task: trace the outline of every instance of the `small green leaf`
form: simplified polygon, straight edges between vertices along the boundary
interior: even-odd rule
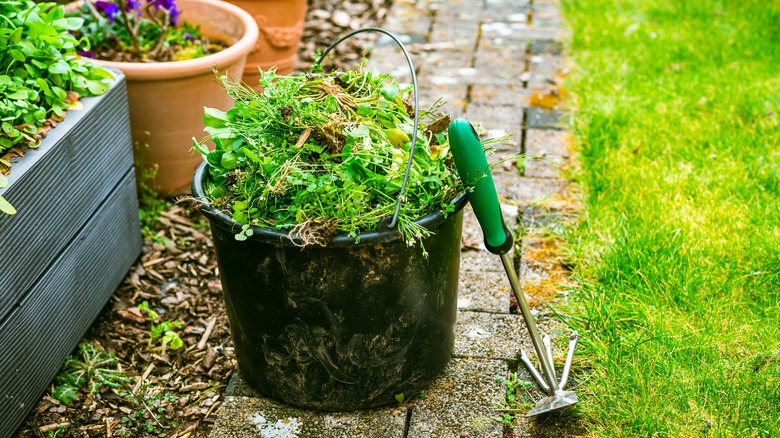
[[[84,22],[84,18],[74,17],[69,17],[65,19],[66,21],[65,27],[69,30],[79,30],[82,26]]]
[[[228,120],[227,113],[214,108],[210,108],[204,107],[204,113],[203,122],[205,126],[215,128],[219,128],[224,127]]]
[[[100,95],[104,93],[109,89],[109,85],[103,82],[97,81],[87,81],[87,88],[92,95]]]
[[[57,62],[49,66],[48,71],[53,74],[66,74],[70,72],[70,66],[63,60],[58,60]]]
[[[240,150],[244,155],[245,156],[253,162],[256,163],[261,163],[261,161],[259,157],[246,147],[241,147]]]
[[[220,164],[224,168],[229,170],[235,168],[238,162],[236,154],[232,152],[226,152],[222,155]]]
[[[394,82],[383,87],[380,92],[385,99],[390,100],[394,100],[395,98],[400,92],[398,85]]]
[[[56,387],[52,393],[52,397],[56,399],[64,404],[69,404],[73,401],[78,398],[78,393],[77,395],[76,389],[69,385],[65,384]]]
[[[6,95],[6,98],[14,100],[24,100],[28,98],[28,90],[24,89],[20,89]]]
[[[10,215],[14,215],[16,214],[16,210],[15,209],[4,197],[0,196],[0,212]]]
[[[395,399],[399,404],[403,403],[405,398],[403,393],[400,393],[395,395]]]

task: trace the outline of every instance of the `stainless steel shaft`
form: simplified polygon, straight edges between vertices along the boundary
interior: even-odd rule
[[[549,395],[553,396],[558,388],[555,376],[553,365],[548,358],[532,314],[520,286],[519,281],[509,254],[505,253],[500,256],[514,294],[520,308],[522,315],[541,366],[544,376],[549,388],[547,390]]]

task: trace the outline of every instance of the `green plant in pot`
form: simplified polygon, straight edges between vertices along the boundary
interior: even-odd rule
[[[81,42],[70,33],[81,26],[82,20],[75,18],[65,18],[64,8],[53,3],[35,3],[31,1],[11,1],[0,3],[0,64],[2,68],[0,72],[0,190],[7,185],[6,175],[11,171],[12,159],[22,158],[27,148],[36,148],[49,130],[63,120],[68,110],[80,108],[79,97],[103,94],[109,87],[105,80],[114,77],[111,73],[78,54],[77,45]],[[0,196],[0,213],[14,214],[15,210],[9,201]]]
[[[200,161],[200,157],[190,151],[191,138],[202,131],[201,119],[203,106],[227,109],[232,103],[214,79],[214,70],[240,79],[248,55],[258,38],[258,30],[254,19],[243,10],[225,2],[214,0],[85,0],[72,9],[71,14],[85,20],[79,34],[92,38],[93,45],[81,47],[85,55],[94,56],[99,63],[119,69],[126,75],[131,126],[139,175],[148,174],[145,170],[151,167],[158,168],[153,188],[163,196],[187,193],[192,173]]]
[[[362,69],[329,75],[318,71],[296,76],[279,76],[266,71],[261,79],[262,94],[222,79],[235,104],[227,113],[207,108],[204,119],[206,130],[217,147],[210,151],[201,141],[194,146],[206,159],[193,178],[193,193],[201,202],[200,209],[210,220],[241,376],[262,393],[300,407],[329,410],[358,409],[394,402],[396,393],[415,393],[445,368],[453,350],[463,205],[467,202],[450,156],[445,134],[450,117],[435,115],[435,109],[420,112],[419,136],[414,134],[414,109],[408,97],[411,88],[401,88],[391,77]],[[406,184],[396,218],[395,211],[405,178]],[[417,139],[410,161],[412,139]]]

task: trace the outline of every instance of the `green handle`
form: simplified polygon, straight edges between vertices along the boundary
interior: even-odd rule
[[[495,254],[505,254],[512,248],[513,240],[511,232],[506,226],[503,219],[500,205],[490,169],[484,152],[484,148],[470,123],[462,119],[451,121],[449,128],[449,143],[456,167],[462,181],[467,189],[467,196],[483,231],[486,247]]]

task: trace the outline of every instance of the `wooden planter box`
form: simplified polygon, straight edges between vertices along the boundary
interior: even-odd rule
[[[64,358],[74,349],[139,255],[142,244],[140,233],[125,80],[121,72],[115,71],[116,79],[109,91],[102,96],[82,99],[83,110],[69,112],[65,120],[49,133],[38,149],[28,151],[25,157],[13,163],[8,186],[0,192],[19,212],[14,216],[0,215],[0,252],[1,260],[0,303],[0,436],[11,436],[45,391],[62,364]]]

